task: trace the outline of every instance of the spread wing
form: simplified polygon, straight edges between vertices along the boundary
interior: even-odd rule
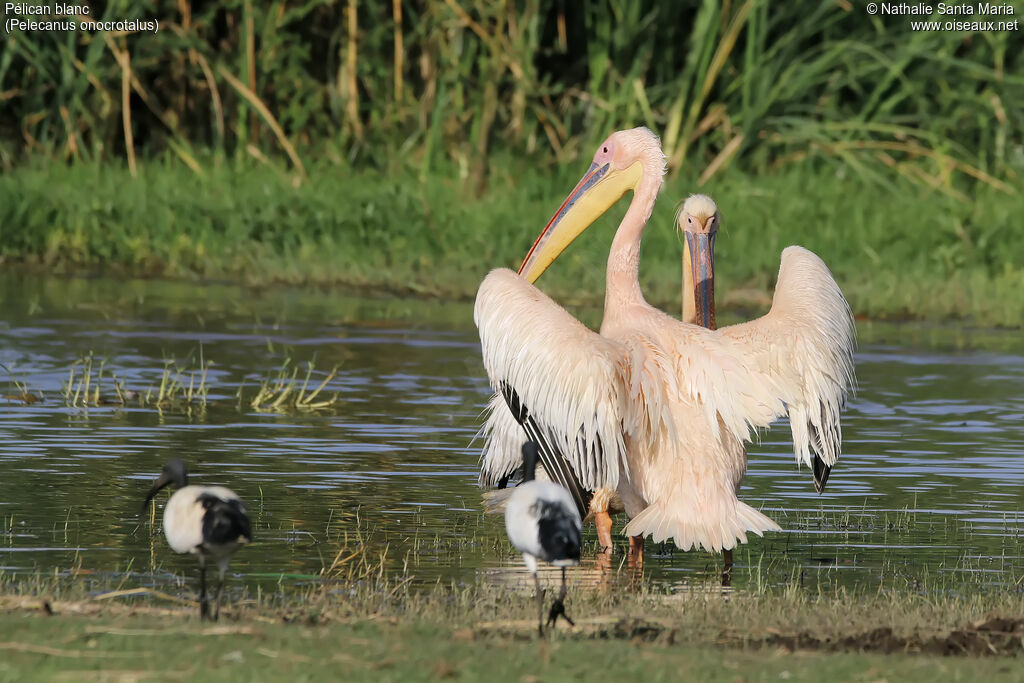
[[[842,293],[824,262],[812,252],[796,246],[784,249],[771,310],[764,316],[752,321],[720,329],[717,334],[737,345],[736,353],[749,373],[748,380],[783,402],[790,419],[797,462],[812,466],[816,489],[821,492],[841,452],[840,413],[855,382],[854,369],[855,329],[852,314]]]
[[[487,487],[505,488],[509,479],[522,464],[522,445],[529,440],[521,424],[517,421],[502,395],[496,392],[490,400],[485,411],[486,419],[477,436],[486,438],[481,455],[481,466],[478,482],[480,486]]]
[[[500,484],[519,466],[522,443],[529,437],[541,446],[541,462],[552,479],[572,490],[572,478],[581,489],[615,488],[620,472],[625,472],[625,437],[644,438],[661,423],[656,409],[648,409],[654,391],[643,367],[635,367],[632,359],[638,355],[625,344],[610,340],[588,329],[525,279],[506,269],[491,271],[479,288],[475,308],[475,320],[480,332],[484,366],[496,395],[489,405],[489,416],[481,432],[485,439],[480,480],[486,484]],[[570,472],[559,472],[560,460]],[[545,444],[550,452],[545,459]]]

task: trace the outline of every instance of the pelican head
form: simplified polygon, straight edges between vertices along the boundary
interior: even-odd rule
[[[715,237],[720,225],[721,219],[716,203],[707,195],[698,194],[689,196],[677,214],[676,223],[685,238],[684,253],[684,270],[689,266],[688,279],[684,271],[683,316],[684,322],[691,322],[711,329],[715,329],[714,290],[714,263],[713,252]]]
[[[657,136],[645,126],[613,133],[598,148],[589,169],[560,207],[533,244],[518,273],[532,284],[575,238],[630,190],[635,191],[644,177],[657,177],[659,181],[664,173],[665,159]]]

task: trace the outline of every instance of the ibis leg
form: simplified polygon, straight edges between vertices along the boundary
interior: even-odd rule
[[[613,554],[613,545],[611,533],[612,525],[612,520],[608,510],[599,510],[594,512],[594,520],[597,531],[600,549],[601,553]]]
[[[207,600],[206,581],[206,567],[205,562],[200,561],[199,579],[200,587],[200,613],[201,619],[205,619],[209,617],[209,605]]]
[[[538,574],[535,572],[533,573],[537,594],[536,598],[538,610],[538,631],[540,636],[543,637],[544,613],[544,591],[541,586]]]
[[[214,598],[214,605],[213,620],[219,620],[219,612],[224,581],[224,571],[218,571],[218,582],[215,589]]]
[[[733,564],[732,549],[725,549],[723,552],[723,560],[724,562],[722,574],[722,583],[723,587],[727,587],[731,586],[731,580]]]

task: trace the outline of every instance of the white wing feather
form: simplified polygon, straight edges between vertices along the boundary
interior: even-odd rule
[[[486,420],[476,437],[485,437],[480,463],[481,467],[478,482],[482,487],[494,487],[503,479],[509,476],[522,465],[522,446],[527,441],[527,437],[521,425],[517,422],[501,394],[495,394],[490,400],[486,409]]]
[[[503,381],[512,387],[557,449],[566,457],[583,486],[591,490],[601,487],[614,488],[625,465],[624,430],[642,434],[648,427],[630,423],[638,412],[631,402],[628,360],[626,348],[591,331],[534,286],[507,268],[492,271],[481,284],[476,300],[474,315],[480,334],[484,365],[493,388],[498,391]],[[483,428],[485,469],[498,473],[520,457],[509,422],[498,407],[499,397],[491,402],[491,413]]]
[[[826,265],[815,254],[798,246],[784,249],[771,311],[760,319],[714,331],[677,322],[620,334],[615,342],[586,328],[540,291],[508,269],[492,271],[480,286],[474,315],[480,332],[485,366],[494,389],[509,382],[587,488],[616,487],[620,470],[626,472],[624,434],[635,442],[675,444],[680,437],[670,410],[671,399],[700,407],[714,436],[723,428],[740,441],[749,441],[752,429],[767,428],[775,419],[789,413],[797,462],[812,465],[811,450],[830,468],[838,461],[841,447],[840,412],[854,384],[855,330],[851,310]],[[480,482],[495,482],[518,467],[524,435],[500,396],[494,397],[482,434],[486,437]],[[669,340],[657,331],[674,329]]]
[[[855,327],[850,308],[826,265],[817,255],[801,247],[791,246],[783,251],[779,273],[771,310],[762,318],[718,330],[720,335],[737,343],[739,355],[747,369],[755,394],[765,391],[783,402],[790,418],[797,462],[811,466],[811,449],[831,468],[839,458],[841,446],[840,412],[855,382],[853,356],[855,345]],[[767,426],[758,419],[753,424]]]

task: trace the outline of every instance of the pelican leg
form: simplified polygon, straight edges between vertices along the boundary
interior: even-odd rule
[[[571,626],[575,625],[574,621],[565,613],[564,600],[567,594],[566,573],[566,569],[563,565],[561,569],[562,580],[559,595],[553,603],[549,611],[547,624],[550,628],[554,628],[559,616],[563,617]]]
[[[630,536],[629,542],[628,567],[633,570],[642,570],[643,566],[644,542],[644,535]]]
[[[543,637],[544,615],[544,591],[541,586],[538,574],[537,574],[535,570],[533,574],[537,593],[536,599],[538,611],[538,630],[539,636]]]
[[[599,573],[599,584],[602,586],[607,587],[607,582],[611,569],[611,556],[609,553],[599,552],[595,558],[595,567]]]
[[[611,532],[612,530],[612,520],[608,510],[599,510],[594,512],[594,520],[597,531],[600,549],[599,553],[613,554],[613,544]]]
[[[722,574],[722,587],[731,587],[731,581],[733,565],[732,549],[725,549],[723,552],[723,558],[724,564]]]
[[[209,618],[209,604],[207,599],[206,580],[206,566],[204,561],[200,559],[199,581],[200,591],[200,613],[201,619],[205,619]]]

